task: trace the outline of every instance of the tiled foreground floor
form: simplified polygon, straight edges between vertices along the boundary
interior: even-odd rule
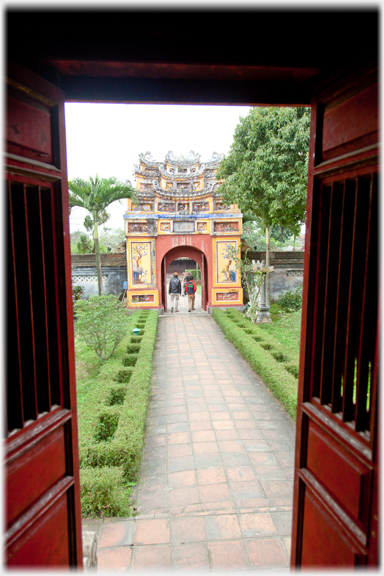
[[[141,481],[137,494],[137,519],[106,521],[98,526],[98,570],[146,569],[150,570],[169,569],[218,570],[287,569],[289,565],[293,481],[294,425],[260,379],[225,338],[211,317],[175,315],[160,318],[151,399],[147,422],[146,444],[143,456]]]

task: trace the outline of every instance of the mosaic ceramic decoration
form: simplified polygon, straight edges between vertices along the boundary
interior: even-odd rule
[[[131,233],[152,233],[153,231],[153,225],[151,224],[145,223],[141,223],[129,222],[128,225],[128,232]]]
[[[133,295],[132,298],[132,302],[135,303],[154,303],[154,300],[155,302],[154,295],[149,294],[151,295]]]
[[[224,292],[222,293],[216,293],[216,300],[217,302],[226,301],[238,301],[239,299],[239,293],[237,292]]]
[[[217,232],[238,232],[239,230],[239,226],[238,222],[215,222],[214,225],[214,231]]]
[[[174,203],[160,202],[158,204],[158,210],[161,212],[172,212],[175,210],[175,206]]]
[[[201,202],[193,202],[192,205],[192,211],[195,212],[209,211],[210,207],[210,203],[207,201],[203,201]]]

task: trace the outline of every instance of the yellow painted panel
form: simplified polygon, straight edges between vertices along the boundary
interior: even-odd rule
[[[128,244],[128,258],[129,272],[128,276],[129,280],[129,288],[138,288],[139,286],[152,285],[152,269],[151,246],[151,242],[147,240],[130,240]]]
[[[233,239],[229,237],[216,239],[214,243],[215,260],[216,260],[214,284],[215,286],[226,285],[234,285],[232,286],[240,285],[240,274],[236,267],[234,259],[230,255],[230,245],[237,249],[239,245],[239,239]]]

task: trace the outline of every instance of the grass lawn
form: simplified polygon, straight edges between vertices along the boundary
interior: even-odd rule
[[[271,305],[271,314],[272,322],[258,325],[261,330],[277,339],[282,344],[290,350],[293,355],[299,357],[300,345],[301,315],[301,311],[289,313],[285,313],[276,305]]]

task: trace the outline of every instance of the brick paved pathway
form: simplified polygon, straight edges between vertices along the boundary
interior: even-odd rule
[[[159,333],[156,347],[151,399],[147,421],[146,443],[143,455],[141,481],[137,493],[137,518],[128,520],[114,519],[98,525],[98,570],[147,569],[188,569],[209,571],[267,569],[288,569],[290,544],[293,482],[294,425],[260,379],[225,338],[212,318],[206,315],[175,314],[159,318]]]

